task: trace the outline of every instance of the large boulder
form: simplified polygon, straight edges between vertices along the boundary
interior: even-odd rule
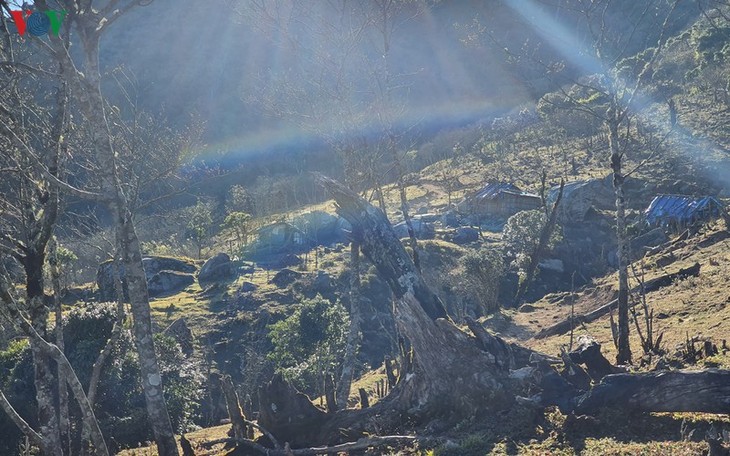
[[[284,288],[291,284],[303,275],[302,273],[286,268],[285,268],[275,274],[273,278],[271,278],[269,282],[275,285],[279,288]]]
[[[451,240],[453,243],[461,245],[477,241],[479,238],[479,232],[477,229],[470,227],[458,227],[454,233]]]
[[[202,285],[225,280],[230,278],[233,276],[235,268],[229,256],[224,253],[218,253],[218,254],[207,260],[202,267],[198,275],[198,282]]]
[[[176,258],[157,256],[144,257],[142,261],[145,273],[148,284],[154,276],[158,274],[162,271],[171,271],[189,275],[195,272],[196,268],[194,264],[188,261]],[[115,286],[115,269],[113,261],[109,260],[100,264],[97,271],[96,281],[99,290],[100,300],[105,301],[112,301],[116,299]],[[124,268],[125,267],[121,266],[121,273],[123,280],[123,286],[126,294],[126,284]],[[150,291],[151,296],[155,295]]]
[[[150,296],[154,297],[173,294],[183,290],[194,282],[194,279],[192,275],[174,271],[160,271],[148,280],[148,288]]]

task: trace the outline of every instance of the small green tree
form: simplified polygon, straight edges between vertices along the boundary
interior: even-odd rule
[[[252,218],[250,214],[243,212],[238,211],[229,213],[225,218],[221,228],[226,234],[235,238],[236,242],[236,249],[240,249],[244,245],[248,243],[248,238],[251,231],[251,222]]]
[[[542,210],[531,210],[517,213],[509,218],[504,228],[502,236],[507,252],[515,257],[515,264],[522,274],[529,263],[530,257],[535,250],[539,242],[541,233],[547,222],[547,216]],[[553,230],[546,247],[546,251],[552,250],[562,239],[562,231],[559,226]]]
[[[203,245],[210,238],[210,231],[213,225],[212,211],[209,205],[202,201],[198,201],[197,204],[186,209],[187,227],[188,236],[195,244],[197,248],[197,257],[200,258]]]
[[[329,375],[335,378],[343,359],[346,343],[347,329],[349,325],[347,312],[340,302],[331,303],[320,296],[310,300],[304,300],[291,316],[270,326],[269,336],[273,345],[273,350],[268,359],[274,362],[277,372],[282,374],[285,379],[303,391],[320,395],[324,393],[324,379]]]
[[[478,305],[483,313],[495,312],[499,307],[498,297],[500,281],[504,273],[503,260],[501,253],[497,249],[482,248],[478,250],[472,250],[459,258],[457,268],[451,272],[451,277],[454,282],[456,293]]]

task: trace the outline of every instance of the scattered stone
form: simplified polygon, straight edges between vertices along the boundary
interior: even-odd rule
[[[175,271],[161,271],[148,280],[148,289],[150,296],[157,297],[159,296],[173,294],[183,290],[194,282],[193,276]]]
[[[239,292],[251,292],[255,291],[258,287],[258,286],[251,282],[245,281],[240,285]]]
[[[201,285],[212,282],[216,282],[231,278],[233,276],[234,270],[233,265],[228,255],[224,253],[219,253],[206,261],[202,267],[198,275],[198,281]]]
[[[460,227],[456,229],[451,241],[460,245],[469,243],[477,241],[479,237],[479,232],[477,229],[470,227]]]
[[[284,288],[292,283],[302,276],[302,273],[297,272],[287,268],[285,268],[275,274],[273,278],[268,282],[275,285],[279,288]]]
[[[299,265],[303,262],[300,257],[294,254],[286,254],[277,259],[272,263],[272,267],[277,269],[280,268],[286,268]]]
[[[555,271],[553,272],[564,273],[564,264],[562,260],[558,259],[547,259],[539,262],[539,267],[544,270]]]
[[[449,227],[459,227],[459,220],[457,215],[455,211],[451,210],[443,214],[441,221],[444,226]]]
[[[246,275],[253,274],[255,271],[255,267],[253,266],[248,265],[244,265],[239,268],[238,273],[240,275]]]
[[[196,269],[195,265],[187,261],[170,257],[153,256],[146,257],[142,260],[148,285],[155,275],[163,271],[171,271],[186,275],[192,274]],[[96,280],[99,291],[99,299],[102,301],[112,301],[116,299],[115,285],[115,268],[113,262],[111,260],[103,262],[99,266],[97,272]],[[121,272],[123,278],[124,276],[124,267],[121,265]],[[126,280],[123,280],[126,296]]]
[[[529,304],[522,304],[518,309],[519,312],[524,313],[529,313],[533,312],[538,309],[533,305]]]
[[[315,293],[319,293],[323,294],[328,292],[332,290],[333,285],[331,276],[327,272],[323,271],[318,271],[317,274],[312,283],[312,288]]]

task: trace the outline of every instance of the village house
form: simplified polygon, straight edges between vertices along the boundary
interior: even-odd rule
[[[477,192],[465,198],[462,202],[457,205],[457,209],[460,213],[485,218],[491,217],[505,219],[521,211],[538,209],[542,205],[540,197],[537,195],[525,192],[516,186],[510,183],[489,183]]]

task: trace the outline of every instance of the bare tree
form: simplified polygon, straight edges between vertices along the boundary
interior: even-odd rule
[[[627,177],[638,169],[625,170],[626,154],[631,151],[633,134],[632,121],[646,100],[643,91],[651,79],[656,62],[663,50],[678,1],[674,0],[668,5],[662,5],[660,1],[649,1],[636,5],[636,13],[627,25],[628,33],[612,33],[604,19],[616,4],[614,0],[586,1],[581,0],[569,5],[560,3],[552,6],[563,8],[584,24],[585,42],[580,54],[574,51],[575,43],[568,44],[563,38],[554,37],[545,25],[554,25],[553,31],[563,25],[555,23],[541,25],[534,22],[534,15],[515,9],[548,43],[556,46],[558,52],[565,56],[565,61],[544,61],[538,53],[521,54],[504,47],[511,57],[537,65],[559,87],[554,96],[546,96],[540,101],[553,104],[557,108],[584,113],[598,120],[607,133],[609,153],[607,162],[613,176],[613,187],[615,192],[619,298],[618,303],[618,363],[631,363],[631,352],[629,342],[629,308],[628,263],[626,224],[626,202],[624,183]],[[646,25],[652,20],[659,31],[652,42],[646,42],[647,51],[632,56],[630,51],[635,44],[638,28]],[[545,12],[539,4],[529,4],[532,13]],[[498,39],[490,37],[502,46]],[[586,60],[582,55],[591,56]]]
[[[157,361],[152,333],[148,291],[134,218],[136,195],[125,186],[113,133],[108,121],[108,108],[101,90],[101,73],[99,64],[100,38],[107,29],[128,11],[138,5],[138,1],[114,0],[102,3],[91,0],[65,0],[57,3],[67,12],[59,36],[50,36],[48,43],[39,44],[45,53],[45,61],[54,63],[58,69],[52,73],[68,92],[68,96],[83,118],[98,183],[93,191],[81,190],[66,183],[54,174],[54,167],[43,163],[23,139],[12,131],[7,132],[24,154],[24,159],[31,161],[56,190],[60,188],[79,196],[105,204],[112,214],[116,231],[116,239],[125,273],[133,318],[135,343],[139,357],[143,388],[149,421],[154,433],[160,455],[178,455],[177,448],[163,393],[161,373]],[[17,71],[37,72],[42,70],[23,63],[10,54],[1,64]],[[69,52],[70,36],[76,36],[81,52]],[[41,12],[51,9],[47,1],[37,0],[34,7]],[[8,4],[2,2],[4,9],[9,11]]]

